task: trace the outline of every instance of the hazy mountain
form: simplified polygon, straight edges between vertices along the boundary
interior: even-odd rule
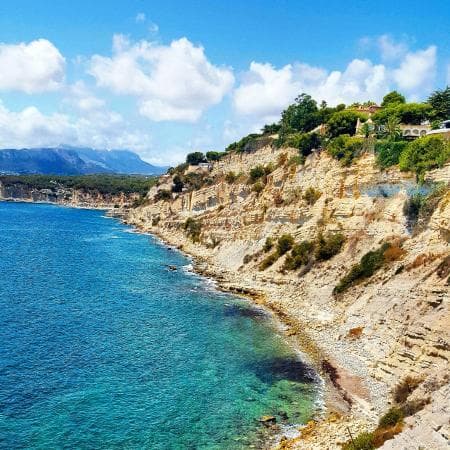
[[[89,148],[59,147],[54,148],[10,149],[0,149],[0,173],[15,174],[44,174],[69,175],[103,173],[158,175],[165,172],[167,168],[154,166],[142,160],[137,154],[127,150],[96,150]]]

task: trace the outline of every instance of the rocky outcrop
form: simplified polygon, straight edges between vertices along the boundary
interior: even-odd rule
[[[439,374],[448,373],[450,353],[449,276],[438,269],[450,251],[450,192],[444,193],[422,230],[412,233],[404,211],[405,203],[412,192],[427,188],[417,186],[414,177],[396,170],[380,171],[375,164],[374,155],[366,154],[350,167],[343,167],[325,152],[314,152],[301,167],[288,163],[295,150],[266,147],[253,153],[229,155],[213,166],[210,176],[215,182],[192,192],[183,192],[170,201],[152,201],[158,187],[149,192],[149,205],[130,210],[127,220],[139,228],[159,235],[167,242],[181,248],[196,258],[198,268],[204,273],[219,279],[222,287],[234,291],[259,293],[256,298],[278,313],[288,326],[288,334],[299,342],[321,369],[325,361],[336,370],[334,388],[328,391],[329,405],[343,415],[330,426],[318,425],[314,446],[306,447],[299,441],[286,448],[335,448],[347,434],[347,425],[355,434],[362,429],[373,427],[392,402],[391,390],[407,375],[417,376],[426,381]],[[292,234],[297,242],[316,239],[318,233],[341,233],[347,238],[342,251],[328,261],[318,262],[294,272],[282,271],[285,255],[266,270],[260,272],[259,265],[264,257],[263,246],[268,237],[276,238],[285,233]],[[427,446],[431,441],[425,436],[433,436],[438,443],[448,438],[448,410],[441,405],[448,390],[448,381],[434,393],[429,393],[430,405],[410,418],[411,427],[389,443],[391,449],[416,448],[405,445],[401,439],[422,439],[426,448],[442,448]],[[396,249],[380,270],[339,296],[332,294],[337,283],[362,256],[389,240]],[[256,193],[247,181],[249,169],[257,165],[270,163],[277,168],[267,177],[263,191]],[[200,242],[193,243],[182,226],[189,217],[201,223]],[[450,170],[449,166],[428,175],[433,180],[448,180]],[[436,431],[435,411],[440,411],[447,422]],[[305,194],[311,187],[319,199],[308,203]],[[241,174],[233,184],[225,181],[228,172]],[[331,428],[337,439],[324,438]],[[164,186],[170,188],[172,181],[166,177]],[[342,402],[333,402],[337,394]]]
[[[79,207],[117,210],[123,214],[121,210],[129,208],[133,203],[135,199],[139,198],[139,194],[134,194],[126,195],[122,193],[115,195],[78,189],[69,188],[56,184],[50,189],[41,189],[22,184],[16,184],[5,186],[0,182],[0,200],[5,201],[14,201],[37,202],[53,203],[61,205]]]

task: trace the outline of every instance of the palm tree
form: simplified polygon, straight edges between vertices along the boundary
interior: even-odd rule
[[[389,116],[385,125],[385,129],[384,132],[386,136],[387,137],[392,140],[395,140],[401,136],[402,132],[400,126],[400,120],[395,116]]]

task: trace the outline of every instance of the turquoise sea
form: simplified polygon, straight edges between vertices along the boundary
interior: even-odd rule
[[[263,415],[275,415],[282,427],[303,423],[314,413],[319,390],[315,376],[286,343],[271,317],[245,300],[218,291],[206,280],[186,270],[190,260],[148,236],[134,233],[129,227],[103,216],[103,212],[24,203],[0,203],[0,449],[241,449],[255,443],[257,449],[266,428],[257,421]],[[168,270],[167,265],[177,266],[176,272]]]

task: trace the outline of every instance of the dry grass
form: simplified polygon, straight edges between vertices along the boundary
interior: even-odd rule
[[[400,383],[396,385],[393,392],[393,396],[396,403],[399,404],[405,403],[409,396],[420,384],[423,380],[421,378],[417,377],[410,376],[406,376]]]
[[[409,271],[416,268],[424,266],[432,262],[437,259],[440,255],[441,254],[428,253],[424,253],[419,255],[411,262],[411,263],[406,266],[406,270]]]
[[[390,262],[397,261],[403,258],[406,253],[406,251],[397,244],[392,244],[384,253],[384,257],[387,262]]]
[[[402,431],[403,427],[403,423],[398,423],[392,427],[384,428],[378,428],[374,431],[373,436],[373,443],[376,448],[380,447],[388,440],[393,438]]]
[[[348,332],[347,336],[350,338],[355,339],[360,338],[362,335],[364,327],[360,327],[351,328]]]

